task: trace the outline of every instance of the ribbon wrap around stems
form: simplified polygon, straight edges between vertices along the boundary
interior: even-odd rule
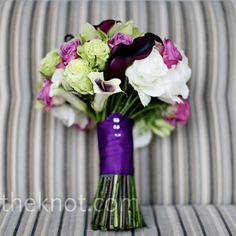
[[[111,174],[124,175],[134,175],[133,154],[133,142],[132,129],[135,122],[131,119],[118,113],[114,113],[109,116],[103,121],[99,122],[97,125],[97,129],[98,141],[100,157],[100,174],[103,175]]]

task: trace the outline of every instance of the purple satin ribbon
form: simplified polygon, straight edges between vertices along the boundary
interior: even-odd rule
[[[133,156],[133,142],[132,129],[135,122],[131,119],[118,113],[114,113],[106,118],[106,120],[102,121],[97,124],[97,129],[98,141],[100,157],[100,174],[103,175],[109,174],[128,175],[134,175]]]

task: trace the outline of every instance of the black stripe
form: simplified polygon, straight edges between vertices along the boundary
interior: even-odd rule
[[[88,213],[89,209],[87,206],[85,217],[84,230],[84,236],[87,236],[87,232],[88,222]]]
[[[131,229],[131,235],[134,236],[135,236],[135,230],[133,229]]]
[[[187,236],[187,233],[182,219],[179,211],[177,207],[178,206],[174,206],[175,209],[179,220],[181,226],[183,231],[184,236]]]
[[[199,215],[196,209],[195,210],[195,206],[191,206],[196,216],[199,223],[201,229],[204,236],[207,236],[207,234],[204,227]]]
[[[42,209],[38,209],[38,210],[34,224],[33,228],[32,229],[31,235],[34,235],[38,224],[40,214],[40,210]]]
[[[23,208],[20,215],[16,226],[13,234],[14,236],[17,235],[17,232],[19,228],[21,221],[23,217],[22,217],[24,213],[25,209],[25,207],[23,207]]]
[[[151,206],[152,211],[155,224],[158,235],[161,236],[161,231],[159,226],[157,217],[156,213],[154,209],[154,206]]]
[[[221,219],[224,224],[225,228],[226,228],[230,236],[233,236],[233,234],[232,234],[230,229],[227,223],[226,222],[226,221],[223,216],[221,212],[217,206],[214,206],[218,213]]]
[[[65,213],[65,207],[64,207],[61,214],[59,226],[57,235],[61,235],[62,231],[63,222]]]

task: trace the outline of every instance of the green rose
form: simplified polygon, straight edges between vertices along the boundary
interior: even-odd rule
[[[99,70],[103,70],[105,66],[105,64],[109,56],[110,51],[109,47],[106,43],[99,39],[94,39],[89,42],[87,42],[83,45],[78,47],[77,50],[78,55],[85,60],[87,60],[92,68],[96,68]]]
[[[87,74],[91,71],[89,66],[88,62],[82,59],[74,59],[76,60],[71,60],[67,66],[66,67],[64,72],[65,80],[66,80],[65,83],[61,83],[64,85],[65,84],[68,86],[64,87],[67,91],[69,88],[69,87],[82,94],[93,94],[93,87],[92,83],[87,76]]]
[[[69,80],[72,79],[77,78],[79,77],[77,76],[82,74],[82,76],[90,72],[90,68],[88,62],[86,60],[80,59],[74,59],[73,61],[72,59],[66,67],[64,72],[64,76]]]
[[[93,94],[93,85],[89,78],[87,76],[83,76],[85,77],[82,77],[78,79],[74,79],[70,80],[69,85],[70,83],[70,85],[73,89],[81,94]]]
[[[40,64],[39,71],[43,76],[47,77],[51,77],[53,74],[56,68],[55,66],[61,62],[60,54],[58,49],[56,49],[52,51],[48,53],[47,53],[46,57],[42,59]]]
[[[134,21],[127,21],[127,22],[115,24],[110,30],[108,33],[108,36],[111,37],[117,33],[119,32],[122,33],[132,36],[134,38],[136,38],[145,35],[137,29],[139,28],[135,26],[133,22]]]

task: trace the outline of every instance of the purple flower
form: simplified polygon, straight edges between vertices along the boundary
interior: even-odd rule
[[[112,19],[108,19],[103,21],[98,25],[95,25],[93,26],[97,29],[99,29],[105,33],[109,33],[108,32],[113,26],[115,24],[121,21],[117,21]]]
[[[176,103],[173,105],[171,105],[169,114],[164,115],[165,120],[170,124],[172,125],[176,125],[176,123],[180,123],[185,124],[187,121],[190,115],[190,106],[189,99],[182,99],[183,101],[183,103]]]
[[[37,97],[37,99],[43,102],[44,106],[44,111],[48,111],[52,106],[53,104],[52,100],[52,96],[51,98],[49,94],[50,92],[50,88],[52,83],[51,80],[45,79],[42,86],[38,92]]]
[[[112,48],[117,45],[122,43],[126,45],[128,45],[132,44],[133,40],[134,39],[130,36],[126,34],[119,32],[113,36],[108,42],[109,46]]]
[[[146,58],[151,52],[156,42],[158,42],[162,44],[162,40],[157,36],[151,33],[146,33],[144,36],[140,37],[134,39],[132,44],[128,45],[123,44],[119,44],[113,47],[112,50],[111,54],[107,61],[105,68],[105,76],[106,80],[113,78],[119,78],[121,79],[125,77],[125,70],[136,60],[138,60]]]
[[[78,39],[73,39],[69,41],[64,43],[60,48],[60,53],[62,60],[63,65],[65,66],[72,60],[77,58],[78,57],[77,52],[77,48],[80,44],[80,40]],[[60,63],[58,66],[60,65],[61,67]]]
[[[182,56],[181,54],[176,47],[172,41],[173,40],[167,39],[165,39],[163,43],[164,45],[163,51],[162,54],[164,62],[167,66],[169,68],[171,68],[173,64],[174,65],[178,64],[178,61],[182,60]]]

